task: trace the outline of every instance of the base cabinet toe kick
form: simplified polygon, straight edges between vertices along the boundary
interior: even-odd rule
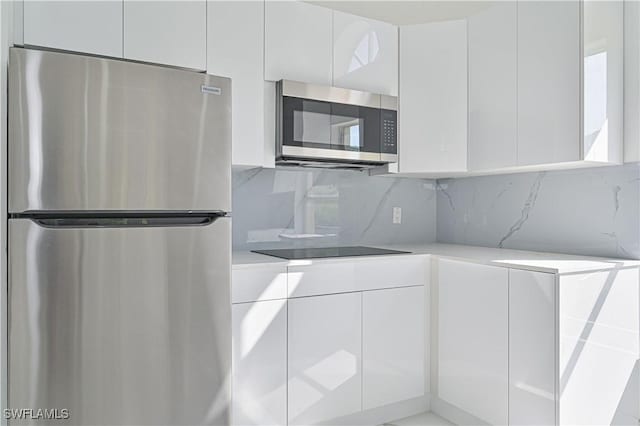
[[[411,255],[349,259],[315,260],[301,264],[283,262],[234,266],[232,291],[233,345],[232,425],[382,424],[430,410],[455,424],[532,425],[574,425],[637,424],[640,414],[640,267],[636,265],[566,272],[549,272],[492,265],[445,256]]]

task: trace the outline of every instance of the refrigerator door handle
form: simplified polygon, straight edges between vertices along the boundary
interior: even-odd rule
[[[11,218],[29,219],[40,226],[48,228],[131,228],[154,227],[172,227],[203,226],[210,225],[218,219],[228,215],[223,212],[120,212],[31,212],[17,214],[12,214]]]

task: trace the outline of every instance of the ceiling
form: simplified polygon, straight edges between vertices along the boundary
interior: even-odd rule
[[[462,1],[456,0],[424,1],[388,0],[374,1],[368,0],[352,1],[348,0],[344,1],[312,0],[306,2],[377,20],[388,22],[397,25],[407,25],[464,18],[487,7],[488,3],[480,1]]]

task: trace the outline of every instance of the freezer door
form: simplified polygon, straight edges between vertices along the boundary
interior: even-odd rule
[[[9,407],[15,409],[27,408],[68,409],[70,419],[56,420],[11,421],[11,424],[126,425],[229,425],[229,407],[231,360],[230,273],[230,218],[221,218],[206,226],[177,227],[60,229],[44,227],[28,219],[11,219],[9,225]]]
[[[186,70],[66,53],[13,48],[10,52],[9,81],[9,211],[15,213],[31,210],[175,210],[230,211],[231,137],[231,80]]]

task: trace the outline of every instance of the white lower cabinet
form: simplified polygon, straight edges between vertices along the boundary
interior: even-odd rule
[[[392,258],[328,261],[295,267],[278,264],[233,268],[233,425],[264,425],[361,424],[380,424],[415,413],[414,408],[434,390],[433,410],[457,424],[528,425],[634,425],[640,415],[640,275],[638,266],[617,265],[608,270],[547,273],[438,257],[430,266],[430,257],[402,256]],[[437,370],[437,382],[431,385],[426,364]],[[430,267],[438,281],[429,286]],[[323,282],[330,285],[324,289],[334,294],[321,294]],[[436,306],[431,327],[430,306]],[[431,341],[437,344],[429,355]]]
[[[363,292],[362,310],[363,358],[363,410],[374,408],[424,395],[425,389],[424,371],[425,367],[425,288],[421,286]]]
[[[501,425],[507,424],[508,418],[508,269],[450,260],[440,259],[438,263],[438,392],[441,399],[490,424]]]
[[[555,386],[555,331],[556,327],[555,312],[555,282],[556,278],[555,274],[509,269],[509,425],[554,425],[556,421],[555,410],[556,391]]]
[[[232,422],[235,426],[258,425],[287,425],[287,340],[287,300],[272,300],[251,303],[235,304],[232,308],[233,354],[232,413]]]
[[[414,255],[352,260],[320,261],[305,265],[289,265],[282,263],[234,266],[232,275],[233,351],[233,425],[306,425],[344,421],[379,424],[429,409],[424,389],[429,388],[426,371],[426,355],[429,332],[427,309],[430,257]]]
[[[288,327],[288,425],[307,425],[330,421],[335,418],[359,412],[362,408],[362,292],[309,297],[289,300]]]
[[[630,425],[637,424],[639,414],[640,352],[640,301],[638,268],[616,268],[608,271],[563,275],[559,277],[558,325],[559,335],[558,368],[559,398],[558,405],[560,425]]]

